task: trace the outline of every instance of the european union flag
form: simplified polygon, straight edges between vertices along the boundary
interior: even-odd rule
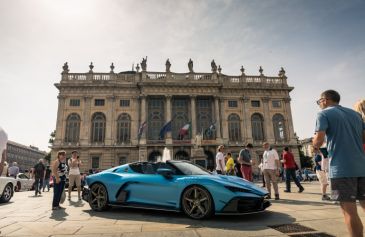
[[[171,120],[165,124],[161,129],[159,134],[159,138],[160,140],[164,139],[165,135],[166,132],[167,134],[167,132],[172,130],[172,120]]]

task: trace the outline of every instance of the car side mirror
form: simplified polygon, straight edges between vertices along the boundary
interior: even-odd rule
[[[168,179],[171,179],[173,174],[173,171],[171,169],[165,168],[158,168],[157,170],[157,174],[159,174],[163,176]]]

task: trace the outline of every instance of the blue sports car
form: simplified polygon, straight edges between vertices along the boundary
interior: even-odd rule
[[[250,182],[235,176],[214,175],[199,166],[187,161],[171,160],[164,162],[139,162],[127,164],[112,168],[96,174],[91,175],[86,178],[87,185],[84,187],[82,195],[83,199],[88,202],[91,208],[96,211],[102,211],[111,206],[116,206],[175,211],[182,211],[188,216],[194,219],[201,219],[206,218],[215,214],[243,214],[262,211],[270,206],[270,202],[266,199],[268,192]]]

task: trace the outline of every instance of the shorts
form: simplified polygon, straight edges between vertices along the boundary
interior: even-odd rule
[[[324,171],[320,170],[316,170],[316,174],[321,185],[328,185],[328,173]]]
[[[346,202],[356,202],[356,200],[365,200],[365,177],[350,177],[346,178],[331,178],[330,180],[332,193],[331,191],[331,199],[335,201]]]
[[[69,185],[71,188],[74,184],[75,182],[76,187],[81,187],[81,176],[79,175],[71,175],[73,174],[69,175]]]

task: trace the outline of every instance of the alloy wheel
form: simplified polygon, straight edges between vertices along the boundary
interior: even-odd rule
[[[89,198],[89,203],[92,209],[98,211],[102,211],[106,209],[108,205],[107,204],[108,197],[106,188],[101,184],[95,184],[91,186]]]
[[[199,186],[193,186],[185,190],[185,191],[182,198],[182,204],[184,212],[190,217],[194,219],[201,219],[207,217],[211,215],[213,210],[212,200],[210,195],[208,191],[203,188]]]

